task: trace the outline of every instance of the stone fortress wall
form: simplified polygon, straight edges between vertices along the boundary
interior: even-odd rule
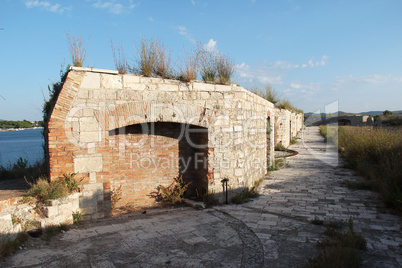
[[[226,201],[226,194],[221,181],[227,178],[229,199],[264,176],[269,166],[274,164],[274,146],[280,144],[287,147],[303,126],[303,115],[275,108],[273,104],[239,86],[233,85],[218,85],[196,82],[190,83],[129,75],[119,75],[116,71],[71,67],[50,118],[47,130],[47,148],[50,180],[55,181],[65,174],[78,173],[75,177],[81,181],[82,191],[60,200],[52,200],[38,210],[34,204],[21,203],[21,198],[14,198],[0,202],[0,234],[15,234],[20,231],[25,222],[38,221],[42,227],[73,222],[73,214],[82,211],[87,218],[102,218],[111,212],[111,192],[121,189],[121,199],[116,206],[128,205],[137,208],[157,205],[156,195],[159,185],[169,186],[178,176],[189,184],[188,197],[201,198],[208,194],[222,203]],[[22,221],[17,224],[15,219]]]
[[[287,147],[303,125],[303,115],[275,108],[273,104],[241,87],[234,85],[217,85],[198,82],[186,83],[177,81],[142,77],[129,74],[121,75],[115,71],[72,67],[67,78],[50,118],[48,126],[48,147],[50,174],[51,180],[56,180],[64,174],[76,173],[83,186],[80,201],[80,209],[92,217],[103,217],[111,211],[111,193],[120,188],[122,192],[118,206],[127,205],[138,207],[154,206],[159,185],[169,186],[177,176],[189,183],[189,197],[199,197],[208,194],[212,195],[220,202],[224,202],[226,195],[222,186],[222,179],[228,179],[229,197],[252,185],[266,174],[267,166],[272,165],[274,160],[274,146],[280,143]]]

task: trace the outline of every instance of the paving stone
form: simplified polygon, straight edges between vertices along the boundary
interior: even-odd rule
[[[49,245],[21,250],[0,265],[5,267],[22,266],[35,266],[58,267],[66,265],[80,267],[160,267],[164,266],[179,267],[300,267],[306,264],[310,258],[320,253],[315,244],[323,240],[325,227],[311,224],[311,220],[317,218],[328,222],[353,219],[354,230],[361,233],[366,238],[368,250],[362,251],[363,267],[402,267],[401,243],[402,245],[401,218],[387,212],[378,199],[378,194],[366,191],[354,191],[341,187],[341,182],[346,179],[361,180],[350,171],[342,167],[342,160],[330,159],[337,154],[324,154],[327,147],[319,133],[317,127],[308,127],[300,134],[302,140],[289,148],[300,153],[287,159],[289,167],[271,173],[261,184],[259,197],[241,205],[220,205],[211,209],[197,210],[190,208],[162,209],[150,210],[146,215],[136,214],[100,220],[96,223],[88,224],[55,237]]]

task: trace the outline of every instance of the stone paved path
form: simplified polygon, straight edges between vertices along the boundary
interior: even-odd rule
[[[355,232],[361,232],[367,240],[368,251],[362,253],[364,261],[363,267],[402,267],[402,248],[401,217],[389,214],[382,204],[377,194],[369,191],[353,191],[341,186],[341,182],[345,180],[364,180],[354,175],[353,171],[343,168],[341,159],[338,159],[334,151],[327,147],[319,133],[318,127],[308,127],[301,134],[301,141],[289,148],[299,151],[299,155],[286,159],[290,167],[273,172],[264,180],[261,186],[261,196],[252,202],[238,206],[221,207],[222,210],[242,220],[253,230],[264,244],[265,259],[264,264],[268,267],[287,267],[300,265],[304,258],[301,254],[315,252],[311,247],[317,240],[322,239],[323,227],[313,225],[308,223],[316,217],[327,222],[332,221],[353,219]]]
[[[316,127],[308,127],[300,134],[303,139],[290,148],[299,152],[298,155],[287,159],[289,167],[271,173],[261,186],[261,196],[250,202],[239,205],[224,205],[204,210],[196,210],[189,208],[149,210],[145,215],[136,213],[116,218],[106,219],[71,230],[52,239],[49,246],[39,240],[31,241],[28,248],[23,249],[0,265],[6,267],[34,267],[38,266],[51,267],[300,267],[307,263],[309,258],[318,252],[315,243],[323,238],[324,227],[311,224],[310,221],[316,217],[325,221],[354,219],[355,231],[361,232],[368,242],[368,250],[362,253],[364,261],[363,267],[402,267],[402,248],[401,219],[397,216],[389,214],[379,201],[376,193],[365,191],[353,191],[340,186],[343,179],[360,180],[351,171],[336,165],[338,160],[332,151],[327,149]]]

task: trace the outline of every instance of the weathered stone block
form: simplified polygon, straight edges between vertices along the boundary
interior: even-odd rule
[[[142,87],[139,87],[140,82],[140,78],[139,76],[129,75],[124,75],[123,78],[123,87],[129,89],[133,89],[140,90],[138,89]],[[145,89],[145,86],[141,88],[144,89]]]
[[[89,96],[89,91],[86,89],[80,89],[78,92],[77,97],[83,99],[87,99]]]
[[[177,84],[163,84],[158,86],[158,90],[165,91],[178,91],[179,89],[179,85]]]
[[[101,74],[101,88],[110,89],[122,89],[123,87],[122,80],[122,76],[118,75]]]
[[[96,89],[100,88],[100,74],[98,73],[86,72],[80,87],[86,89]]]
[[[195,82],[191,85],[193,86],[193,90],[196,91],[214,91],[215,89],[215,85],[213,84],[201,83]]]
[[[101,129],[99,124],[95,117],[84,117],[79,119],[80,130],[85,132],[100,131]]]
[[[59,211],[59,205],[55,206],[47,206],[42,208],[42,213],[48,218],[54,217],[58,215]]]
[[[97,172],[102,171],[103,164],[102,161],[102,155],[100,154],[94,154],[92,155],[83,155],[75,156],[74,159],[74,172],[77,173],[84,173]]]
[[[220,92],[232,91],[232,86],[230,85],[215,85],[215,91]]]
[[[0,215],[0,233],[8,233],[13,227],[12,222],[12,218],[10,213],[1,212]]]
[[[92,131],[94,132],[85,132],[81,131],[79,134],[79,141],[82,143],[86,143],[97,142],[101,140],[100,132]]]

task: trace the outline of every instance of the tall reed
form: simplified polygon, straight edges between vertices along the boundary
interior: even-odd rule
[[[382,195],[385,201],[388,205],[402,211],[402,130],[374,129],[370,127],[361,127],[341,126],[338,132],[338,147],[340,152],[340,156],[345,159],[349,167],[355,169],[362,175],[375,184],[376,187]],[[331,127],[327,127],[327,137],[331,135]]]

